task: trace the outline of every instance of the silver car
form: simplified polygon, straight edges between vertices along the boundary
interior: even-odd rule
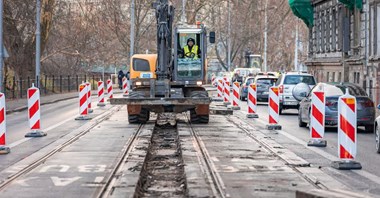
[[[379,130],[380,126],[380,117],[379,115],[376,119],[375,124],[375,137],[376,149],[377,153],[380,153],[380,128]],[[380,109],[380,105],[378,105],[377,108]]]

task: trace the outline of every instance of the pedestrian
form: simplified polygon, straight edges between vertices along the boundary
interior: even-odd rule
[[[122,90],[123,89],[122,85],[123,77],[125,77],[125,75],[121,69],[118,74],[118,79],[119,89]]]

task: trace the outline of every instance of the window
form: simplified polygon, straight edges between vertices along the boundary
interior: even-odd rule
[[[136,71],[150,71],[150,65],[148,61],[143,59],[134,58],[133,61],[133,69]]]
[[[284,80],[284,84],[293,85],[295,85],[299,83],[305,83],[309,85],[314,85],[316,84],[313,76],[309,76],[295,75],[290,75],[286,76]]]
[[[326,82],[330,82],[330,72],[327,72],[326,78]]]
[[[335,82],[335,72],[332,72],[332,82]]]
[[[376,46],[375,39],[375,34],[376,30],[375,23],[375,9],[374,5],[371,5],[370,8],[370,30],[369,35],[370,33],[369,40],[369,54],[370,56],[374,56],[376,52],[375,51]]]
[[[179,33],[178,36],[178,47],[177,68],[178,76],[181,77],[187,78],[200,77],[202,74],[202,60],[200,54],[201,51],[200,46],[200,34],[192,33]],[[191,38],[194,40],[192,50],[189,49],[191,48],[184,48],[188,45],[187,41]],[[194,50],[198,48],[198,52]]]
[[[342,74],[343,73],[339,72],[337,81],[340,82],[342,81]]]

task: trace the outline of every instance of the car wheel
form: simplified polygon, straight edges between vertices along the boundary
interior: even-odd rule
[[[375,136],[376,144],[376,149],[377,153],[380,153],[380,131],[378,126],[376,126]]]
[[[298,123],[299,127],[305,127],[308,125],[306,123],[302,121],[301,115],[301,111],[299,111],[298,119]]]

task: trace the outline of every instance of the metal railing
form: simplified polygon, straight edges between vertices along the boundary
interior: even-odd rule
[[[91,83],[92,90],[97,89],[97,82],[103,77],[100,75],[77,75],[73,76],[67,75],[66,76],[62,75],[57,76],[53,75],[51,76],[42,76],[39,80],[40,87],[40,91],[41,95],[57,94],[62,93],[77,92],[80,84],[87,81]],[[11,77],[4,81],[4,87],[2,91],[5,93],[7,99],[14,99],[25,98],[28,90],[32,85],[35,81],[35,79],[29,77],[16,79],[15,77]]]

